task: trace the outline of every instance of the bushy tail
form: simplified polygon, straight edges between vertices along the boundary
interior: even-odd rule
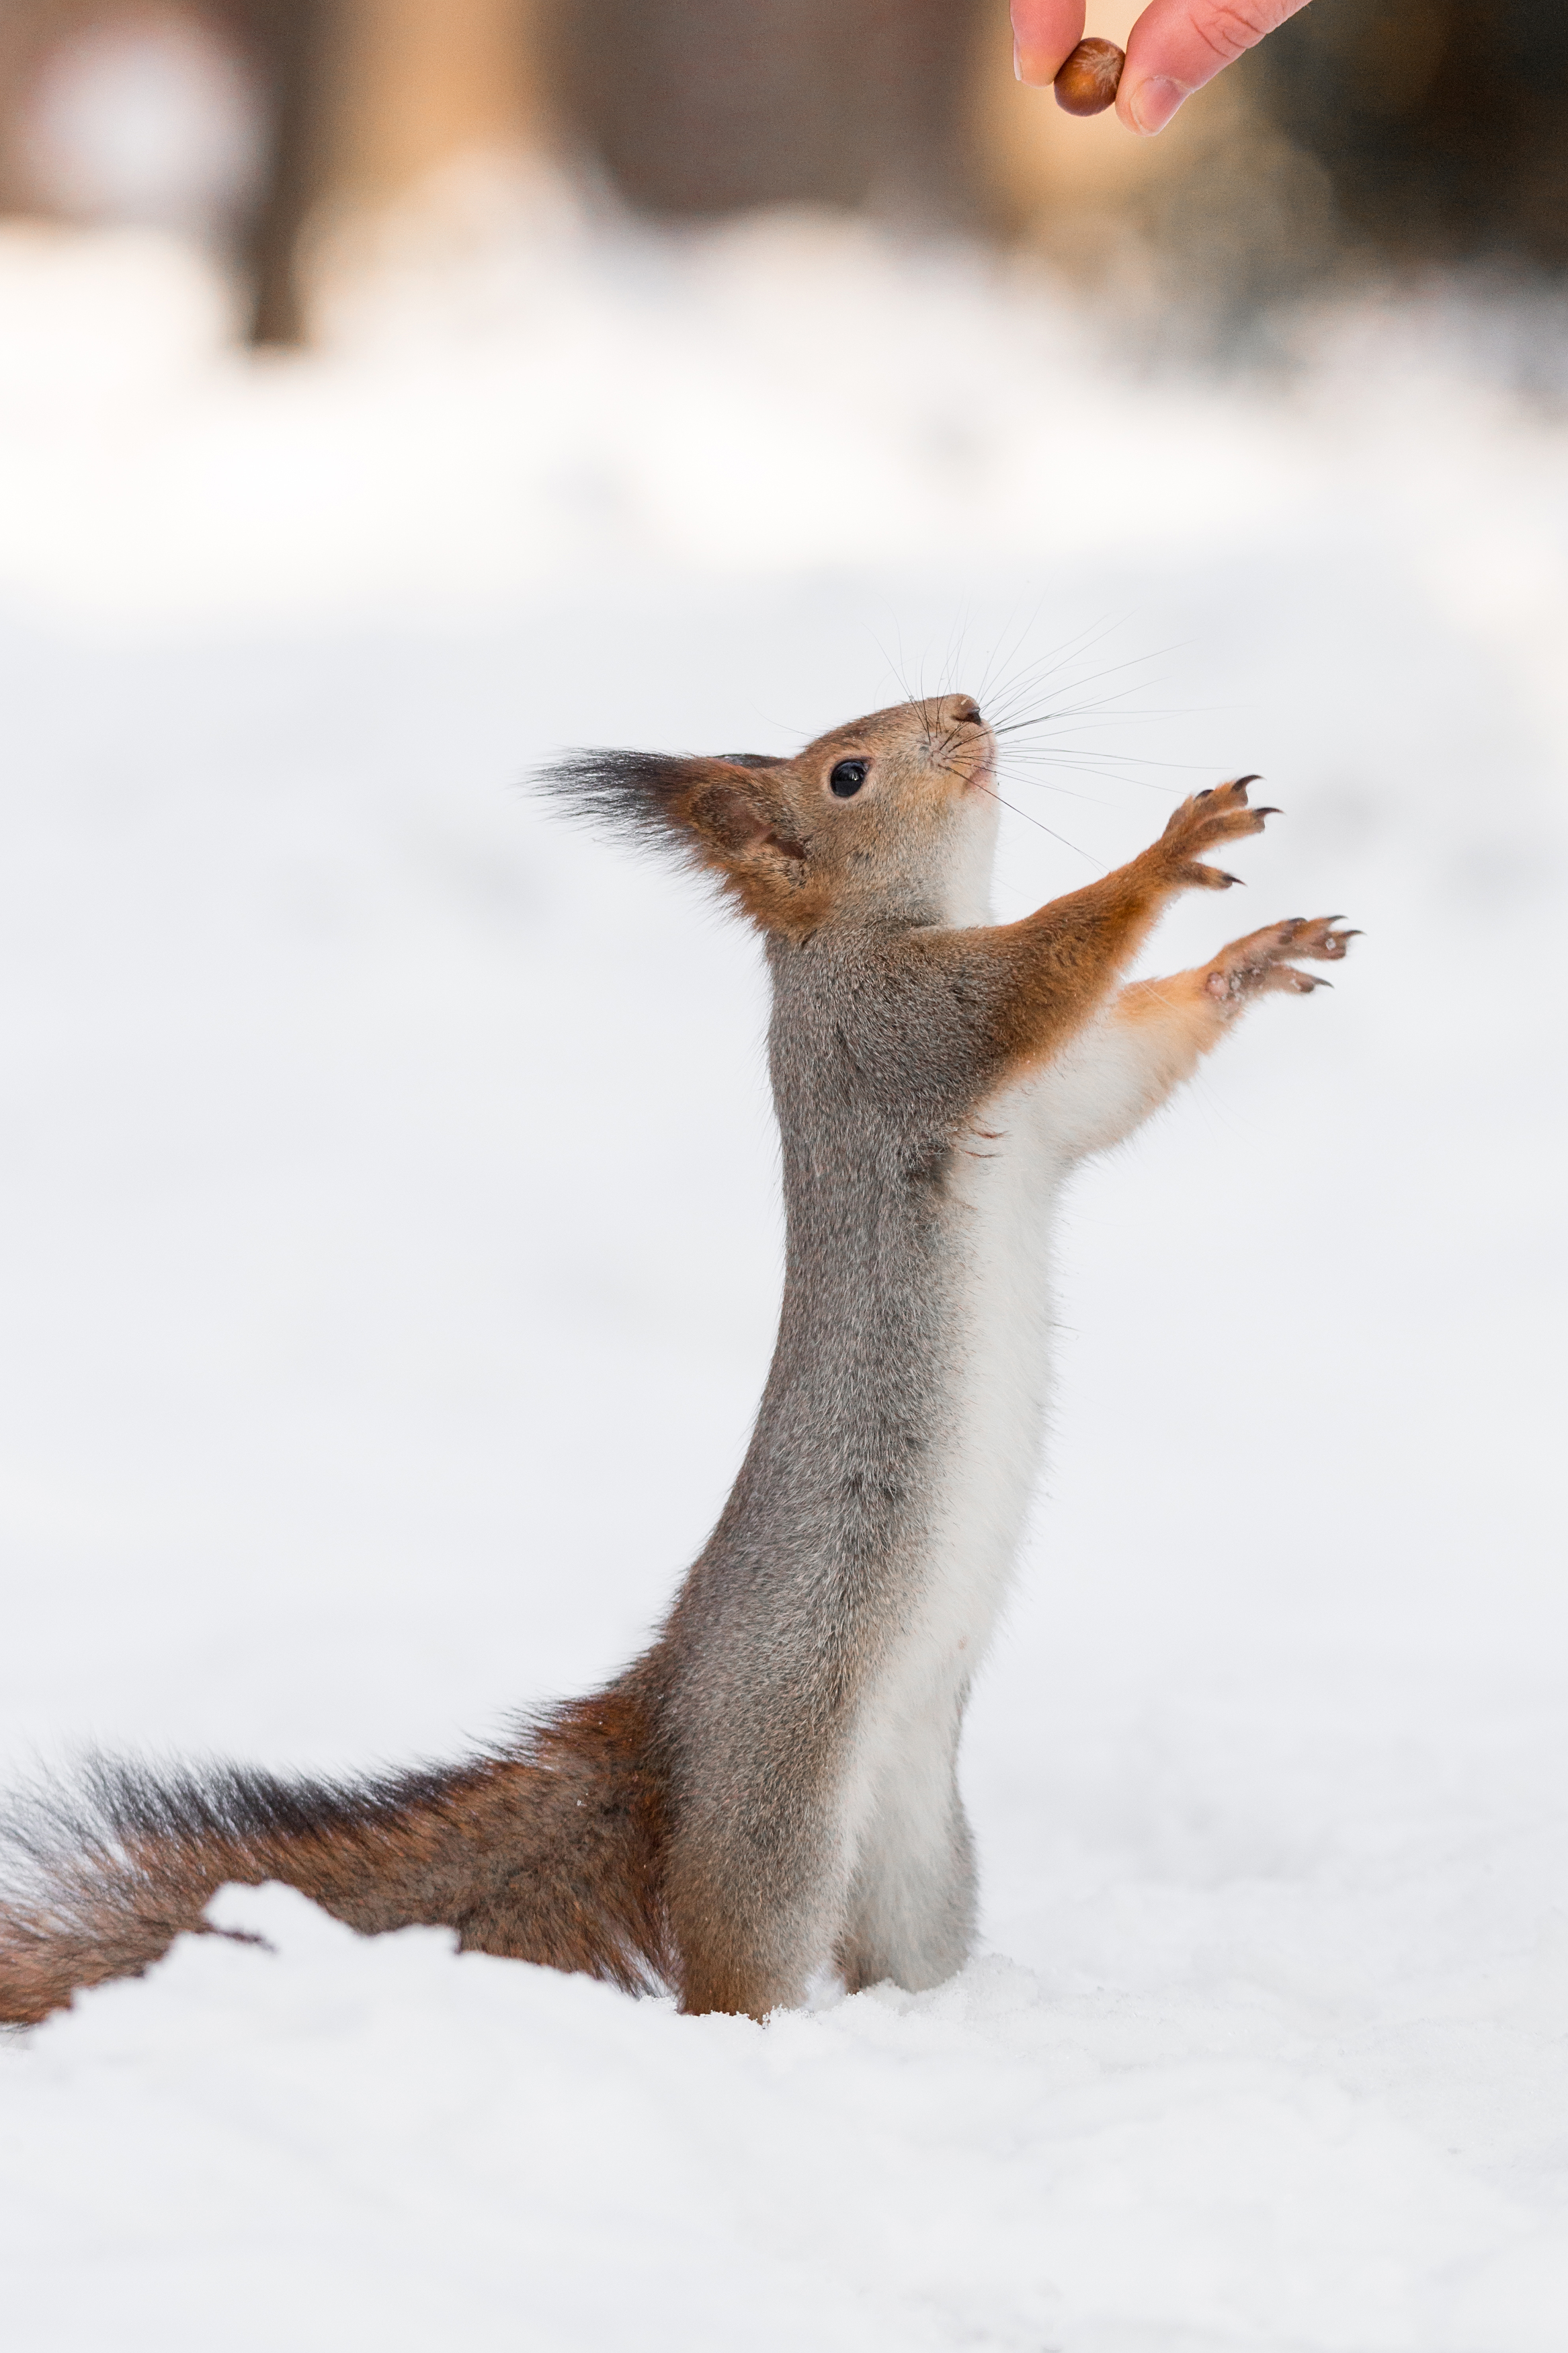
[[[205,1930],[204,1906],[225,1882],[284,1881],[365,1934],[416,1924],[451,1925],[465,1947],[595,1975],[636,1991],[668,1978],[659,1887],[665,1809],[645,1708],[622,1686],[565,1708],[531,1726],[515,1745],[457,1767],[416,1770],[353,1786],[289,1779],[229,1766],[159,1777],[142,1767],[92,1759],[71,1788],[34,1788],[0,1814],[0,2021],[30,2025],[68,2002],[77,1989],[143,1970],[183,1932]]]

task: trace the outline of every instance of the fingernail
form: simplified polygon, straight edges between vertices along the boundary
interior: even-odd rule
[[[1016,79],[1021,82],[1023,79],[1022,66],[1018,42],[1015,37],[1013,44],[1013,64]]]
[[[1182,86],[1167,77],[1152,77],[1140,83],[1129,99],[1129,111],[1135,128],[1144,135],[1153,136],[1164,128],[1178,110],[1188,93]]]

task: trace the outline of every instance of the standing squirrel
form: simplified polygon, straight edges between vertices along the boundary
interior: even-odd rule
[[[1264,827],[1243,778],[1184,800],[1157,840],[1127,865],[1012,923],[986,921],[996,820],[993,734],[973,698],[953,692],[882,711],[822,736],[792,759],[578,753],[548,772],[553,795],[581,811],[684,850],[762,931],[772,976],[771,1071],[783,1143],[787,1258],[779,1335],[752,1440],[730,1498],[654,1644],[605,1690],[529,1720],[512,1739],[469,1761],[341,1787],[223,1766],[164,1778],[98,1761],[76,1789],[34,1792],[6,1820],[15,1892],[0,1921],[0,2019],[36,2022],[82,1987],[147,1968],[227,1882],[285,1881],[360,1931],[447,1923],[462,1947],[590,1973],[630,1990],[671,1988],[686,2010],[764,2014],[802,2002],[814,1975],[831,1968],[852,1991],[888,1978],[919,1990],[960,1968],[974,1934],[974,1869],[954,1764],[967,1697],[1013,1572],[1038,1452],[1046,1386],[1047,1229],[1055,1195],[1078,1159],[1119,1142],[1172,1092],[1257,996],[1318,986],[1291,958],[1339,959],[1352,935],[1327,919],[1275,923],[1173,978],[1119,985],[1167,900],[1235,881],[1205,856]]]

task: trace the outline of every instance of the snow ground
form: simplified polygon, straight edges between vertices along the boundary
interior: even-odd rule
[[[1131,702],[1067,730],[1104,761],[1010,781],[1000,905],[1012,911],[1137,848],[1190,776],[1258,767],[1288,815],[1247,853],[1247,901],[1181,910],[1155,959],[1176,962],[1276,913],[1342,909],[1367,930],[1331,997],[1266,1006],[1168,1117],[1080,1184],[1061,1240],[1062,1386],[1051,1464],[1012,1622],[974,1703],[965,1767],[985,1870],[984,1952],[934,1996],[870,1995],[757,2029],[449,1949],[439,1931],[362,1942],[279,1889],[221,1899],[279,1950],[195,1942],[0,2054],[0,2247],[15,2353],[226,2346],[999,2348],[1014,2353],[1556,2353],[1568,2337],[1568,1725],[1560,1482],[1563,1152],[1558,939],[1568,907],[1568,430],[1505,391],[1436,307],[1329,322],[1297,379],[1274,390],[1132,378],[1044,285],[820,223],[765,224],[664,248],[556,214],[458,264],[443,231],[342,294],[325,357],[248,369],[221,349],[221,302],[195,266],[147,240],[0,240],[0,651],[7,719],[0,1056],[0,1494],[10,1636],[0,1662],[0,1761],[15,1775],[82,1740],[331,1768],[458,1751],[517,1704],[584,1686],[638,1642],[719,1506],[771,1345],[778,1231],[754,955],[684,883],[552,823],[514,785],[563,743],[774,747],[920,681],[975,682],[1067,647],[1068,681],[1128,661]]]

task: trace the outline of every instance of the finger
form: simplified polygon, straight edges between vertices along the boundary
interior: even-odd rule
[[[1036,87],[1048,87],[1067,57],[1083,37],[1086,17],[1085,0],[1012,0],[1012,19],[1015,41],[1015,66],[1018,79]]]
[[[1127,128],[1149,136],[1163,128],[1185,99],[1305,5],[1305,0],[1151,0],[1127,38],[1127,58],[1117,97],[1117,112]]]

